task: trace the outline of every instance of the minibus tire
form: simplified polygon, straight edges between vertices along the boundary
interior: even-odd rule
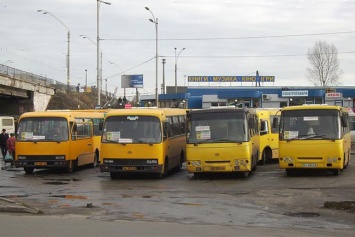
[[[286,175],[290,177],[295,176],[296,170],[292,169],[286,169]]]
[[[250,173],[250,171],[243,171],[242,174],[243,179],[244,178],[248,178],[248,177]]]
[[[332,169],[332,172],[334,176],[336,176],[340,175],[340,173],[341,169]]]
[[[93,168],[97,167],[98,161],[97,156],[98,158],[96,151],[94,154],[94,159],[93,164],[92,162],[90,166],[92,167],[90,168]]]
[[[177,171],[181,171],[184,159],[184,154],[182,150],[180,157],[180,160],[178,166],[177,167]]]
[[[24,170],[26,174],[32,174],[34,170],[34,167],[24,167]]]
[[[110,172],[111,179],[116,179],[120,178],[120,176],[121,174],[117,172]]]

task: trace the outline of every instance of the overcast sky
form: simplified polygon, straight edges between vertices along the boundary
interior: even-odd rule
[[[340,80],[343,86],[355,86],[355,13],[355,0],[349,0],[193,0],[107,0],[112,5],[100,4],[100,46],[103,57],[103,90],[107,78],[108,90],[112,92],[117,85],[118,95],[122,95],[121,82],[121,73],[130,74],[144,74],[144,88],[139,90],[143,94],[154,94],[155,82],[155,24],[148,20],[153,16],[144,8],[148,6],[158,20],[159,86],[162,82],[163,75],[162,58],[166,59],[165,70],[166,86],[175,86],[175,47],[178,54],[183,47],[177,63],[178,86],[198,84],[187,83],[187,76],[238,76],[255,75],[256,69],[262,75],[275,77],[276,82],[264,86],[311,86],[304,75],[309,64],[306,55],[308,50],[319,40],[335,45],[339,52],[338,57],[343,74]],[[6,65],[66,83],[67,26],[70,32],[70,65],[71,84],[85,84],[85,68],[88,72],[88,85],[96,85],[96,74],[97,0],[0,0],[2,4],[0,16],[0,64],[6,63]],[[37,12],[40,8],[53,14],[58,20],[50,15]],[[89,38],[84,39],[79,35],[85,35]],[[133,93],[133,88],[126,92]]]

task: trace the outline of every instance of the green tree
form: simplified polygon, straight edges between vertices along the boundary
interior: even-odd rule
[[[331,45],[324,41],[319,41],[314,44],[313,48],[308,49],[307,57],[310,65],[306,70],[306,76],[309,81],[316,86],[334,86],[339,84],[339,80],[343,72],[340,68],[338,57],[338,52],[336,47],[332,43]]]

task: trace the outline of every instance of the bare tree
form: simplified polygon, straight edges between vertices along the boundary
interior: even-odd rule
[[[324,41],[319,41],[315,43],[313,48],[308,49],[307,57],[310,65],[306,70],[306,78],[316,86],[334,86],[339,84],[339,79],[342,73],[339,65],[337,48],[333,44],[331,45]]]

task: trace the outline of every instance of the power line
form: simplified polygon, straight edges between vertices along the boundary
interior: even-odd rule
[[[306,56],[311,54],[281,54],[279,55],[232,55],[214,56],[179,56],[182,58],[258,58],[275,57],[291,57]],[[355,52],[351,52],[339,52],[336,54],[354,54]],[[175,57],[173,56],[162,56],[162,55],[158,57],[170,58],[168,57]],[[325,52],[324,54],[326,54]]]
[[[123,74],[126,72],[138,67],[146,63],[147,63],[152,60],[156,58],[154,57],[152,58],[151,58],[148,60],[135,66],[128,69],[124,70],[121,72],[108,77],[103,80],[106,80],[113,77]]]
[[[233,37],[218,37],[198,38],[169,38],[165,39],[163,38],[159,38],[159,41],[182,41],[182,40],[186,41],[190,40],[193,41],[214,40],[232,40],[253,39],[274,38],[299,37],[311,36],[328,35],[332,35],[347,34],[351,34],[355,33],[355,31],[343,31],[341,32],[329,32],[319,33],[299,34],[281,35],[277,35],[257,36],[253,36]],[[156,39],[131,39],[133,38],[127,39],[119,39],[115,38],[117,39],[101,39],[99,40],[114,41],[152,41]]]

